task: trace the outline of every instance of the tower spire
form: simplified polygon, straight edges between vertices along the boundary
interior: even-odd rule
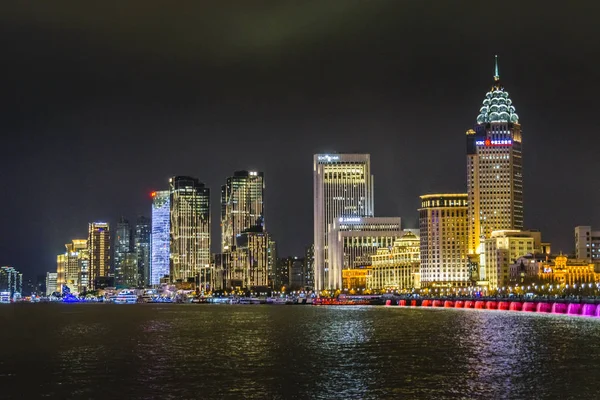
[[[495,70],[494,79],[495,81],[499,81],[499,72],[498,61],[498,57],[499,56],[495,55]]]

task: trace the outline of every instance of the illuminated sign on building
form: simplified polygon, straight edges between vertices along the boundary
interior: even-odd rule
[[[350,223],[357,222],[361,222],[361,218],[359,217],[340,217],[339,220],[339,222],[344,223]]]
[[[329,162],[333,161],[337,161],[339,160],[339,156],[324,155],[322,156],[318,156],[318,160],[321,161],[325,161]]]
[[[504,140],[493,140],[487,139],[484,141],[480,140],[476,141],[476,145],[481,146],[495,146],[512,145],[512,140],[508,139]]]

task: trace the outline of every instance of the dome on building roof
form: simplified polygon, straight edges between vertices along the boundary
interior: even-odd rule
[[[499,77],[497,58],[496,56],[495,69],[494,84],[488,93],[487,92],[476,120],[478,125],[491,122],[503,122],[518,123],[518,116],[513,105],[508,93],[500,82]]]
[[[518,123],[518,116],[515,112],[515,108],[510,100],[508,92],[504,91],[503,87],[499,85],[499,81],[495,83],[502,89],[488,92],[479,113],[477,119],[477,123],[480,124],[491,122],[507,122]]]

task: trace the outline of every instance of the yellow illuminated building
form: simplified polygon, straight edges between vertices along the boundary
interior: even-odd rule
[[[570,285],[588,283],[594,283],[600,281],[600,274],[596,273],[594,267],[594,263],[591,263],[586,260],[575,259],[569,260],[565,255],[561,255],[549,262],[542,262],[540,266],[538,277],[545,280],[549,280],[561,284]]]
[[[95,280],[101,277],[108,277],[110,270],[110,231],[108,223],[100,222],[94,222],[89,224],[88,239],[89,261],[89,287],[94,290]]]
[[[57,256],[57,291],[62,292],[63,285],[67,285],[71,292],[76,292],[80,290],[81,271],[80,256],[81,252],[85,252],[87,249],[87,240],[83,239],[75,239],[70,243],[65,244],[66,252]]]
[[[469,254],[480,254],[482,250],[480,244],[491,236],[491,231],[502,230],[523,230],[523,192],[521,132],[518,115],[508,93],[501,82],[496,58],[496,69],[492,86],[486,94],[479,111],[474,128],[466,131],[467,153],[467,180],[469,236],[468,243]]]
[[[380,248],[375,255],[371,255],[371,267],[368,272],[366,287],[372,290],[400,290],[405,289],[420,288],[420,274],[419,270],[420,260],[420,242],[419,237],[412,232],[406,231],[402,237],[396,240],[391,248]]]
[[[367,278],[369,270],[368,266],[367,268],[357,269],[344,269],[342,272],[342,279],[343,285],[345,289],[358,289],[366,287]]]
[[[56,289],[58,292],[62,292],[62,288],[66,281],[65,271],[67,262],[65,254],[60,254],[58,255],[57,256],[57,272]]]
[[[421,196],[421,207],[419,211],[420,246],[420,275],[422,287],[464,287],[469,285],[470,281],[468,250],[467,194],[433,194]]]

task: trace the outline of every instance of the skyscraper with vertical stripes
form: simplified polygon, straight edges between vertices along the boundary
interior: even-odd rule
[[[210,190],[205,185],[194,178],[183,176],[177,176],[170,179],[170,277],[172,282],[195,282],[202,290],[210,284],[210,265],[211,261],[210,246]]]
[[[369,154],[316,154],[313,159],[314,193],[314,284],[315,290],[320,290],[339,287],[337,275],[329,273],[328,246],[328,232],[332,224],[340,218],[361,217],[372,217],[374,213],[373,178],[371,174]]]
[[[235,171],[233,176],[227,178],[226,184],[222,186],[221,195],[221,218],[222,240],[221,249],[229,261],[225,274],[225,287],[254,288],[268,286],[270,281],[269,270],[269,236],[265,229],[264,212],[264,175],[262,171]]]

